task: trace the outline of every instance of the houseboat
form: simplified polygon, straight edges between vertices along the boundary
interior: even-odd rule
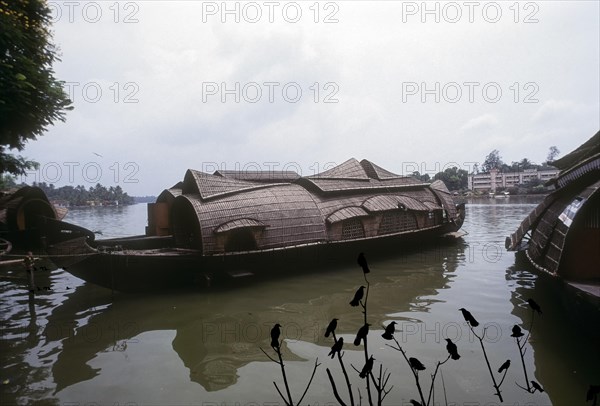
[[[354,258],[362,251],[380,250],[398,252],[404,244],[437,238],[457,232],[462,226],[465,215],[464,204],[458,206],[443,182],[424,183],[414,177],[397,175],[366,160],[351,159],[333,168],[312,176],[301,177],[294,172],[243,171],[217,171],[212,174],[187,169],[183,180],[160,194],[155,203],[148,204],[148,224],[145,235],[119,239],[95,240],[93,233],[62,221],[47,219],[48,251],[56,264],[81,279],[116,290],[136,290],[149,287],[205,281],[226,274],[234,276],[268,272],[282,272],[296,264],[311,268],[329,263],[342,256]]]
[[[562,278],[569,286],[596,298],[600,298],[600,226],[600,131],[584,144],[569,154],[551,164],[561,170],[557,176],[548,182],[547,186],[554,186],[555,190],[544,199],[523,221],[515,232],[506,239],[506,249],[524,254],[529,262],[537,269],[552,276]]]

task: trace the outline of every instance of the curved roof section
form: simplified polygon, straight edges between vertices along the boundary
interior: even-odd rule
[[[600,154],[600,131],[599,131],[587,141],[572,152],[563,157],[552,162],[551,165],[564,171],[593,156]]]
[[[214,173],[214,175],[241,180],[259,182],[292,182],[300,177],[300,175],[294,171],[272,170],[274,171],[251,171],[243,170],[245,171],[227,170],[219,170]]]
[[[335,167],[318,175],[301,178],[296,182],[306,187],[325,193],[334,192],[364,191],[383,190],[392,190],[405,187],[422,187],[427,185],[412,177],[405,177],[394,174],[368,161],[364,160],[360,162],[353,158]]]
[[[204,173],[202,172],[188,169],[184,178],[182,192],[183,194],[196,193],[200,195],[203,200],[209,199],[243,191],[248,191],[272,186],[285,185],[285,183],[271,183],[261,184],[242,180]]]
[[[182,182],[178,182],[178,183],[171,187],[171,188],[163,190],[156,200],[156,203],[167,202],[165,203],[171,204],[176,197],[182,194],[183,183]]]
[[[264,186],[260,188],[246,189],[244,193],[221,194],[221,198],[207,200],[196,194],[181,195],[176,199],[187,199],[195,210],[196,218],[192,221],[197,221],[201,230],[203,253],[208,254],[220,253],[217,243],[217,230],[221,232],[230,227],[251,225],[247,220],[252,220],[252,227],[259,223],[265,227],[258,244],[261,249],[267,249],[326,240],[326,230],[322,214],[310,192],[298,185],[292,184],[285,184],[275,187]],[[240,223],[231,223],[237,220],[245,220]]]
[[[353,218],[357,217],[361,217],[368,216],[367,212],[361,208],[356,206],[351,207],[346,207],[338,210],[333,213],[327,217],[327,222],[333,223]]]
[[[394,210],[399,208],[398,203],[398,199],[396,196],[388,195],[379,195],[368,198],[361,206],[370,212],[376,212],[381,211]]]
[[[364,169],[361,165],[354,157],[342,163],[324,172],[306,177],[312,179],[333,179],[356,180],[361,180],[368,181],[369,178],[366,173]]]
[[[429,208],[425,204],[418,200],[414,198],[409,196],[402,195],[397,197],[399,207],[402,208],[415,211],[429,211]]]
[[[393,173],[379,166],[368,160],[363,159],[360,163],[367,175],[371,178],[379,180],[384,180],[391,179],[402,178],[403,176]]]
[[[214,232],[217,233],[222,233],[242,228],[264,228],[267,226],[260,221],[248,218],[241,218],[243,219],[238,219],[227,222],[217,227]]]

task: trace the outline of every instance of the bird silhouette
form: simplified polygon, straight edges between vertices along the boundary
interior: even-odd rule
[[[424,365],[417,359],[412,357],[409,358],[409,363],[412,368],[418,371],[421,371],[426,369]]]
[[[331,333],[334,333],[337,326],[337,322],[338,320],[337,318],[333,318],[330,322],[328,326],[324,335],[325,337],[329,337]]]
[[[343,337],[340,337],[334,344],[331,348],[331,350],[328,355],[333,359],[336,353],[340,353],[341,350],[343,346]]]
[[[360,286],[358,290],[356,292],[353,299],[352,300],[349,304],[354,307],[358,306],[360,302],[364,295],[364,292],[365,286]]]
[[[357,263],[361,266],[362,269],[365,274],[370,273],[370,269],[369,269],[367,261],[364,255],[365,254],[361,252],[358,257],[357,259]]]
[[[457,360],[461,357],[460,356],[457,351],[457,345],[450,340],[452,339],[446,338],[447,343],[446,348],[449,354],[453,360]]]
[[[364,379],[364,378],[368,376],[372,369],[374,360],[373,356],[371,356],[366,362],[362,369],[362,370],[359,375],[359,377]]]
[[[504,370],[508,370],[508,367],[509,369],[511,363],[510,360],[506,360],[501,366],[498,370],[498,373],[500,373],[504,371]]]
[[[535,381],[532,380],[530,381],[534,389],[542,393],[544,392],[544,389]]]
[[[518,325],[514,325],[512,329],[512,332],[511,337],[513,337],[518,338],[523,336],[525,334],[523,334],[521,329]]]
[[[410,402],[412,406],[421,406],[423,405],[419,402],[413,399],[412,399],[408,402]]]
[[[541,309],[539,305],[534,299],[530,298],[527,301],[532,310],[536,311],[537,313],[541,315],[542,313]]]
[[[354,343],[355,346],[359,346],[361,341],[365,339],[368,333],[370,324],[366,323],[358,330]]]
[[[280,345],[279,341],[280,333],[281,333],[280,329],[281,325],[278,323],[274,325],[274,326],[271,330],[271,345],[274,349],[278,349]]]
[[[393,321],[385,328],[385,332],[382,335],[383,338],[387,340],[391,340],[393,339],[393,335],[395,332],[395,325],[398,324],[394,321]]]
[[[461,311],[464,318],[472,327],[476,327],[480,324],[479,323],[472,315],[469,311],[463,308],[458,309]]]

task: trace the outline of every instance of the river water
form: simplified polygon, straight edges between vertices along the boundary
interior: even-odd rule
[[[31,299],[25,288],[26,278],[17,271],[0,277],[1,363],[1,404],[116,405],[284,405],[272,382],[283,388],[280,367],[263,355],[261,348],[274,357],[268,333],[275,322],[282,324],[282,352],[294,402],[300,398],[317,358],[320,364],[303,403],[312,405],[337,404],[325,371],[329,367],[344,399],[348,396],[338,361],[326,357],[333,342],[322,333],[333,316],[339,319],[337,333],[345,339],[344,360],[358,400],[358,388],[366,405],[365,383],[350,365],[360,370],[365,362],[362,348],[351,344],[363,319],[360,310],[347,305],[357,288],[365,282],[358,266],[344,266],[323,271],[289,275],[269,280],[252,278],[206,290],[188,289],[171,293],[121,294],[86,283],[60,269],[37,274],[37,284],[51,287]],[[447,404],[473,405],[498,404],[479,342],[471,333],[458,309],[465,306],[480,322],[477,334],[486,326],[485,348],[497,381],[502,375],[495,372],[507,358],[512,362],[501,388],[505,405],[584,405],[588,385],[600,383],[600,347],[578,320],[587,318],[588,326],[599,322],[598,313],[589,314],[580,308],[574,309],[562,290],[547,277],[536,275],[504,249],[504,239],[535,206],[537,201],[513,196],[507,199],[483,199],[468,202],[464,240],[448,246],[436,244],[385,258],[370,258],[368,317],[371,328],[368,347],[375,359],[375,372],[381,364],[391,375],[388,387],[394,386],[383,404],[410,404],[409,399],[420,399],[407,362],[380,337],[384,326],[393,320],[398,323],[396,337],[409,356],[416,357],[428,368],[419,377],[426,396],[436,362],[447,358],[444,338],[449,337],[457,344],[461,359],[444,364],[435,382],[435,404]],[[130,206],[71,210],[66,220],[102,232],[105,238],[144,233],[146,205]],[[528,375],[547,391],[530,394],[516,385],[525,386],[523,368],[511,329],[516,323],[529,332],[532,314],[525,301],[531,297],[541,305],[544,314],[535,318],[524,357]]]

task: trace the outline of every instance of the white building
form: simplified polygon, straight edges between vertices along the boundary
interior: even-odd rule
[[[517,186],[520,184],[525,184],[535,179],[538,179],[545,183],[547,181],[558,175],[559,171],[558,169],[543,170],[529,169],[523,171],[503,173],[493,168],[490,172],[474,174],[469,174],[468,179],[468,188],[473,191],[483,191],[495,193],[499,189],[504,189]]]

